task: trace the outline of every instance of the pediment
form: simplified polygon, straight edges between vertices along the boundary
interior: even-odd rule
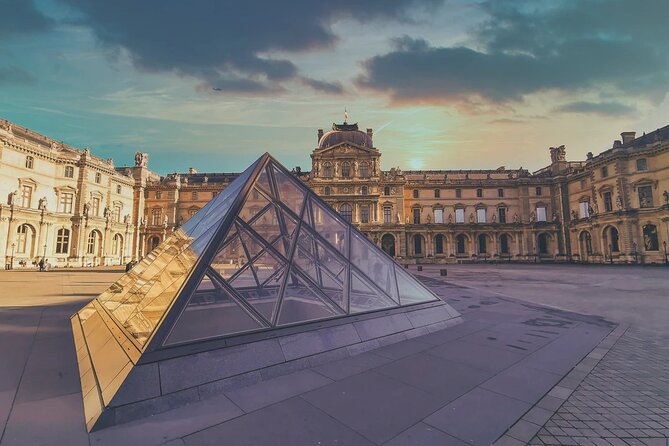
[[[349,156],[367,156],[378,155],[378,151],[373,148],[367,148],[348,142],[343,142],[336,145],[327,148],[321,149],[316,149],[314,153],[320,156],[326,154],[330,156],[336,156],[340,155]]]

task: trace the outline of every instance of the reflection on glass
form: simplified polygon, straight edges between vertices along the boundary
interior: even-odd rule
[[[306,196],[306,187],[302,183],[298,184],[296,179],[280,170],[274,165],[274,176],[279,195],[280,200],[297,215],[300,215],[305,196]]]
[[[319,235],[323,237],[341,253],[345,256],[347,255],[346,244],[346,234],[347,226],[343,221],[330,210],[327,209],[312,199],[311,202],[313,227]]]
[[[404,305],[416,303],[434,301],[439,299],[419,283],[418,280],[411,276],[400,268],[395,267],[400,297],[400,303]]]
[[[285,325],[299,322],[303,322],[338,316],[344,312],[324,302],[312,289],[308,287],[303,279],[293,272],[291,272],[288,278],[288,282],[281,303],[278,321],[278,325]]]
[[[397,302],[399,303],[397,296],[397,290],[393,276],[394,262],[386,256],[380,252],[380,250],[365,238],[358,234],[352,233],[350,251],[350,261],[357,267],[380,288]]]
[[[396,306],[392,300],[375,289],[372,285],[363,280],[356,272],[351,271],[351,279],[350,300],[349,305],[351,314],[356,313],[369,311]]]

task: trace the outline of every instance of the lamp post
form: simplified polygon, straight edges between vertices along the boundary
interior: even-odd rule
[[[613,264],[613,258],[612,253],[613,253],[612,249],[612,245],[610,243],[609,245],[609,256],[610,264]]]
[[[43,249],[43,257],[46,262],[46,254],[47,246],[48,245],[44,244]]]
[[[639,262],[638,261],[637,255],[638,257],[637,248],[637,243],[635,242],[633,242],[633,254],[635,263]]]
[[[663,241],[664,255],[664,261],[665,265],[668,265],[669,263],[669,259],[667,255],[667,241]]]
[[[13,269],[13,265],[15,250],[16,244],[14,243],[12,243],[12,252],[10,266],[11,264],[10,269]]]

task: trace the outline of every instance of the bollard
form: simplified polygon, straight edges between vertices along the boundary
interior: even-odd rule
[[[440,276],[447,276],[447,269],[440,269]]]
[[[420,265],[417,266],[417,271],[422,271],[423,269],[424,268]]]

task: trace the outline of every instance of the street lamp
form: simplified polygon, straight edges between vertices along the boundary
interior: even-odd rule
[[[609,256],[610,264],[613,264],[613,258],[612,253],[613,253],[612,249],[612,245],[610,243],[609,245]]]
[[[48,245],[44,244],[43,249],[43,257],[46,262],[46,254],[47,246]]]
[[[665,265],[669,264],[669,259],[667,255],[667,241],[663,241],[664,253],[665,261]]]
[[[13,265],[15,250],[16,244],[14,243],[12,243],[12,247],[11,264],[10,269],[13,269]]]
[[[637,243],[635,242],[633,242],[633,254],[635,263],[639,262],[638,261],[637,255]]]

